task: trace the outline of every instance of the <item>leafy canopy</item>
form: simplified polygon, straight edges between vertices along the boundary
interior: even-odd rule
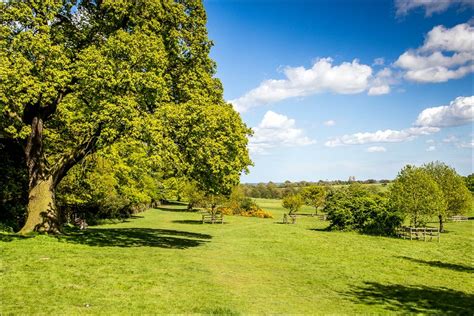
[[[389,194],[391,206],[409,217],[411,225],[416,227],[425,225],[433,216],[443,213],[445,209],[446,202],[443,196],[443,193],[436,182],[426,170],[409,165],[406,165],[399,173],[397,177],[391,186]]]
[[[215,193],[229,192],[250,163],[246,146],[250,131],[230,105],[224,102],[222,84],[214,77],[216,66],[209,56],[212,43],[207,37],[205,9],[199,0],[43,0],[39,1],[3,1],[0,5],[0,116],[0,132],[2,136],[23,141],[29,133],[32,117],[39,116],[45,121],[41,158],[47,172],[52,172],[68,162],[74,166],[81,158],[73,159],[79,150],[87,148],[86,155],[111,145],[124,137],[139,141],[133,145],[147,144],[147,158],[158,155],[168,175],[188,175],[197,180],[202,187]],[[93,142],[95,146],[85,147]]]
[[[438,185],[442,192],[445,203],[443,210],[439,215],[443,217],[463,214],[469,209],[471,201],[471,195],[462,177],[458,175],[454,169],[443,163],[438,161],[434,162],[431,162],[422,166],[425,171],[431,175],[431,176]]]
[[[309,205],[313,206],[316,210],[317,212],[318,208],[320,208],[324,206],[325,201],[327,194],[327,190],[324,186],[320,186],[312,185],[313,186],[305,187],[301,192],[301,193],[303,197],[306,204]]]
[[[292,214],[298,212],[298,211],[304,203],[304,201],[303,197],[299,194],[290,194],[286,196],[285,196],[282,201],[282,206],[287,209],[289,210],[289,214]]]

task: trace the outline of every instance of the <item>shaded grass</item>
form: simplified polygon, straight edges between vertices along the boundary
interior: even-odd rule
[[[207,234],[193,233],[182,231],[145,228],[93,228],[89,230],[70,232],[66,235],[58,236],[58,240],[73,243],[77,243],[91,246],[110,247],[156,247],[182,249],[198,246],[207,241],[203,239],[211,239],[212,237]]]
[[[474,308],[474,295],[458,291],[443,287],[435,288],[421,285],[415,286],[407,286],[396,284],[392,284],[386,285],[373,282],[366,282],[365,285],[349,292],[349,296],[358,303],[366,305],[382,305],[388,310],[397,312],[450,315],[472,315]]]
[[[453,270],[454,271],[466,272],[470,273],[474,273],[474,266],[470,266],[445,262],[437,261],[430,261],[407,257],[400,257],[402,258],[416,263],[425,264],[432,267],[436,267]]]
[[[173,211],[149,210],[127,222],[94,227],[86,231],[72,231],[64,236],[38,236],[31,238],[19,238],[15,235],[0,235],[0,314],[117,314],[196,313],[220,315],[290,313],[310,314],[399,313],[461,314],[472,308],[473,233],[472,221],[446,224],[449,234],[443,234],[440,242],[422,242],[363,235],[350,232],[325,232],[328,223],[310,217],[298,218],[297,225],[276,225],[285,212],[279,200],[258,200],[260,207],[273,213],[275,219],[264,219],[235,216],[225,216],[227,225],[200,224],[200,214],[180,211],[181,206],[173,206]],[[304,212],[313,210],[309,207]]]

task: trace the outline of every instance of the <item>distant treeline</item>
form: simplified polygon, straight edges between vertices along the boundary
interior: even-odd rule
[[[392,181],[386,179],[380,180],[371,179],[365,180],[356,180],[351,177],[348,181],[340,180],[326,181],[320,180],[316,182],[301,181],[297,182],[286,181],[282,183],[277,183],[271,182],[254,184],[256,183],[251,183],[241,184],[245,196],[255,198],[280,199],[289,194],[298,193],[302,188],[314,185],[324,185],[328,186],[341,185],[347,185],[355,183],[364,184],[377,184],[386,185]]]

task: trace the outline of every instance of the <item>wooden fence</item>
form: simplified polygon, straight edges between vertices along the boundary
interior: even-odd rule
[[[401,227],[398,231],[398,235],[402,238],[404,239],[408,239],[412,240],[415,239],[427,241],[429,238],[430,242],[433,238],[437,238],[438,242],[440,241],[440,233],[439,228],[429,227],[409,227],[403,226],[405,227]]]
[[[453,216],[446,218],[450,221],[457,222],[464,221],[468,221],[469,218],[467,216],[455,215],[457,216]]]

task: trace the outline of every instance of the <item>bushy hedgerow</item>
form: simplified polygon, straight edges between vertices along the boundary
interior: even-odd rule
[[[72,221],[76,216],[85,219],[90,225],[104,219],[120,219],[127,218],[152,206],[163,197],[159,174],[153,172],[153,170],[142,157],[146,154],[139,151],[138,147],[127,151],[121,150],[128,153],[126,156],[117,152],[127,145],[120,146],[116,144],[100,155],[92,155],[86,158],[82,164],[74,167],[60,184],[57,191],[57,203],[62,208],[63,222]]]
[[[391,210],[387,198],[374,192],[366,189],[357,183],[344,188],[330,190],[326,200],[325,212],[327,213],[330,223],[330,229],[337,230],[357,230],[365,233],[385,235],[391,235],[395,233],[396,228],[402,224],[403,218],[400,214]]]

